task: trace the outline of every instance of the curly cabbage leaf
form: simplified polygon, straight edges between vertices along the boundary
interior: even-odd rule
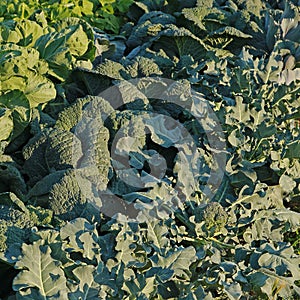
[[[64,170],[72,167],[73,163],[72,159],[73,149],[74,136],[71,132],[55,129],[46,129],[32,138],[23,150],[23,153],[25,160],[23,170],[29,177],[28,185],[36,184],[35,183],[51,172],[59,170]],[[77,157],[81,157],[81,149],[77,148],[76,152],[73,154]]]
[[[0,226],[1,228],[0,233],[1,239],[0,252],[4,253],[7,250],[11,247],[15,247],[19,246],[28,240],[33,226],[38,226],[47,225],[51,224],[52,220],[52,212],[49,210],[45,210],[41,208],[35,207],[26,207],[24,203],[13,193],[0,193],[0,205],[1,209],[0,216]]]

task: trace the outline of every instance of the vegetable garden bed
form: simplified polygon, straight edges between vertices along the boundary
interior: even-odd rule
[[[77,1],[8,1],[0,6],[0,299],[140,299],[234,299],[300,299],[300,20],[300,1],[228,0],[207,0]]]

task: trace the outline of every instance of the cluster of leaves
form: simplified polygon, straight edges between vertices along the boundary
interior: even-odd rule
[[[31,0],[22,1],[21,3],[17,0],[9,0],[2,2],[0,8],[0,21],[11,20],[19,20],[30,19],[34,14],[43,12],[47,21],[51,24],[55,24],[59,20],[63,20],[70,17],[77,17],[88,22],[91,25],[100,29],[113,33],[118,33],[120,28],[125,23],[125,14],[130,6],[133,2],[133,0],[78,0],[74,1],[68,0],[59,1]]]
[[[92,28],[86,22],[76,18],[70,18],[56,23],[54,27],[48,25],[43,14],[37,16],[38,21],[25,20],[15,21],[11,20],[0,23],[0,59],[1,63],[0,72],[1,83],[0,100],[1,113],[0,114],[0,123],[1,125],[0,136],[1,141],[12,141],[22,133],[32,119],[32,112],[34,108],[43,108],[46,103],[60,96],[62,92],[60,86],[66,79],[73,68],[77,66],[83,66],[90,67],[95,55],[94,36]]]
[[[299,228],[300,224],[300,129],[298,121],[300,102],[300,14],[298,1],[223,1],[145,0],[133,3],[128,12],[129,22],[122,27],[122,36],[96,32],[82,20],[71,18],[49,27],[43,13],[36,15],[35,20],[6,21],[0,25],[1,51],[1,125],[2,154],[0,161],[1,275],[9,283],[0,292],[5,299],[181,299],[297,299],[300,294]],[[225,138],[227,158],[220,187],[209,201],[204,191],[211,173],[216,175],[219,167],[213,161],[216,150],[210,144],[209,135],[214,136],[214,125],[199,123],[193,115],[194,99],[182,89],[186,86],[203,95],[219,118]],[[124,222],[124,215],[137,218],[139,222]],[[172,99],[177,105],[161,99]],[[139,79],[138,84],[134,85],[132,79]],[[172,84],[163,78],[172,79]]]

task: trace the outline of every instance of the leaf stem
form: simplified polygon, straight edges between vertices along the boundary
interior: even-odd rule
[[[234,245],[231,245],[220,241],[213,237],[209,237],[208,240],[215,242],[223,246],[224,247],[232,249],[236,248],[235,247]]]

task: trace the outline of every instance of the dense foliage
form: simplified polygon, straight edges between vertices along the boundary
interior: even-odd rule
[[[54,24],[59,20],[63,20],[70,17],[77,17],[88,22],[90,25],[109,32],[117,33],[126,20],[125,15],[130,5],[134,2],[131,0],[74,0],[76,1],[67,0],[57,1],[53,0],[49,1],[41,0],[27,0],[23,1],[13,0],[2,0],[0,4],[0,21],[11,20],[17,20],[32,19],[36,15],[45,17],[50,24]]]
[[[166,1],[158,0],[133,2],[127,14],[128,21],[117,35],[101,32],[85,11],[92,0],[76,2],[77,9],[61,16],[61,21],[53,23],[52,14],[61,14],[57,3],[36,1],[17,8],[9,1],[14,20],[2,12],[4,20],[0,26],[0,261],[0,299],[196,299],[300,299],[300,125],[300,3],[296,1],[230,0]],[[199,106],[190,93],[191,89],[207,101],[221,125],[224,148],[211,144],[217,128],[214,121],[201,123],[195,116]],[[215,162],[216,155],[226,160],[224,166]],[[213,173],[215,182],[209,182]]]

